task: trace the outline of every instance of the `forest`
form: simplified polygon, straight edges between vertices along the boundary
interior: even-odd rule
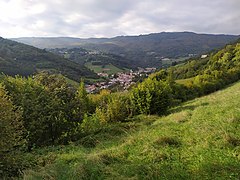
[[[84,78],[80,83],[78,88],[71,86],[62,75],[48,72],[41,72],[27,77],[2,75],[0,82],[0,127],[0,160],[0,176],[4,177],[19,176],[21,171],[36,166],[33,162],[25,158],[25,153],[31,153],[34,149],[52,146],[69,144],[85,137],[91,133],[97,133],[110,124],[123,123],[141,114],[146,115],[155,115],[164,116],[168,114],[170,109],[186,101],[215,92],[240,79],[240,43],[236,42],[216,52],[212,52],[206,59],[197,59],[156,72],[127,92],[120,92],[112,93],[107,90],[103,90],[98,94],[87,94],[84,84]]]
[[[55,73],[60,73],[66,77],[70,79],[74,80],[78,82],[80,81],[80,77],[83,76],[89,78],[99,78],[96,74],[84,66],[82,66],[77,63],[75,63],[59,56],[41,49],[6,39],[0,37],[0,72],[4,73],[4,74],[13,76],[18,75],[24,76],[26,77],[38,72],[45,71],[49,71]]]

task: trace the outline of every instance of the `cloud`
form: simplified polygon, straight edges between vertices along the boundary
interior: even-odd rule
[[[134,35],[166,31],[190,31],[206,33],[240,34],[240,25],[238,22],[240,18],[240,1],[238,0],[184,0],[147,0],[92,0],[40,0],[1,0],[0,5],[1,9],[0,14],[0,36],[7,37],[38,36],[63,36],[86,37],[111,37],[119,35]]]

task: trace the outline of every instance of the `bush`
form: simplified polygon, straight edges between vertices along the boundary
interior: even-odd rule
[[[20,109],[15,107],[12,103],[3,86],[0,83],[0,139],[0,175],[1,177],[11,175],[16,175],[19,169],[21,169],[22,165],[22,160],[20,156],[20,151],[23,147],[24,149],[25,142],[24,138],[23,140],[24,129],[22,121],[22,113]]]
[[[96,109],[96,115],[98,118],[102,123],[109,122],[115,122],[124,121],[127,117],[131,115],[130,100],[127,94],[125,94],[115,93],[107,96],[109,97],[103,98],[105,102],[104,104],[102,101]]]
[[[94,132],[101,128],[102,124],[97,116],[97,114],[93,114],[91,115],[85,114],[84,117],[83,121],[81,125],[82,130],[85,134],[86,133]]]
[[[23,120],[24,126],[28,132],[28,145],[29,151],[33,146],[53,145],[61,143],[66,143],[76,137],[83,117],[83,109],[80,102],[79,102],[74,90],[70,87],[67,84],[63,77],[56,75],[41,74],[34,77],[36,78],[6,77],[3,82],[13,99],[13,103],[17,106],[22,109],[23,113]]]
[[[172,98],[172,90],[168,81],[158,80],[149,78],[132,90],[131,95],[131,101],[134,108],[136,114],[164,114],[167,110],[171,104]]]

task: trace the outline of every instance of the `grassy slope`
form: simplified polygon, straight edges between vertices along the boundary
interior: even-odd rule
[[[170,114],[164,117],[150,116],[138,116],[132,121],[107,127],[97,134],[88,136],[77,143],[63,147],[58,147],[36,150],[33,155],[38,158],[39,165],[44,166],[35,170],[24,171],[24,179],[65,179],[153,179],[240,179],[240,91],[240,82],[239,82],[226,89],[201,98],[190,101],[172,109]]]
[[[178,62],[179,63],[184,61],[190,58],[188,57],[179,57],[179,58],[167,60],[162,61],[162,65],[163,67],[167,67],[171,66],[173,62]]]
[[[105,66],[103,69],[101,65],[93,65],[91,64],[93,63],[89,62],[85,64],[86,67],[92,70],[96,73],[102,73],[103,71],[107,73],[108,74],[114,74],[119,72],[123,72],[125,70],[120,69],[117,67],[111,64],[105,65]]]
[[[186,84],[189,82],[193,81],[194,79],[194,77],[191,78],[181,79],[176,80],[176,83],[185,85]]]

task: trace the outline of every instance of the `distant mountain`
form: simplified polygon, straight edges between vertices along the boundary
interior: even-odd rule
[[[160,65],[161,58],[166,57],[172,58],[181,57],[185,57],[190,54],[194,54],[199,55],[205,53],[214,49],[223,47],[225,45],[238,39],[240,36],[232,35],[222,35],[202,34],[198,34],[190,32],[164,32],[160,33],[157,33],[145,35],[133,36],[120,36],[112,38],[88,38],[90,39],[72,38],[67,37],[41,38],[36,37],[34,38],[18,38],[14,39],[14,40],[41,48],[67,48],[80,47],[85,48],[89,50],[95,50],[113,54],[121,56],[129,60],[131,64],[142,66],[156,66]]]
[[[0,72],[9,75],[15,75],[19,74],[20,75],[27,76],[35,73],[42,70],[52,71],[58,73],[60,73],[73,80],[79,81],[82,76],[96,79],[97,75],[85,67],[56,55],[52,53],[27,45],[6,39],[0,38]]]

